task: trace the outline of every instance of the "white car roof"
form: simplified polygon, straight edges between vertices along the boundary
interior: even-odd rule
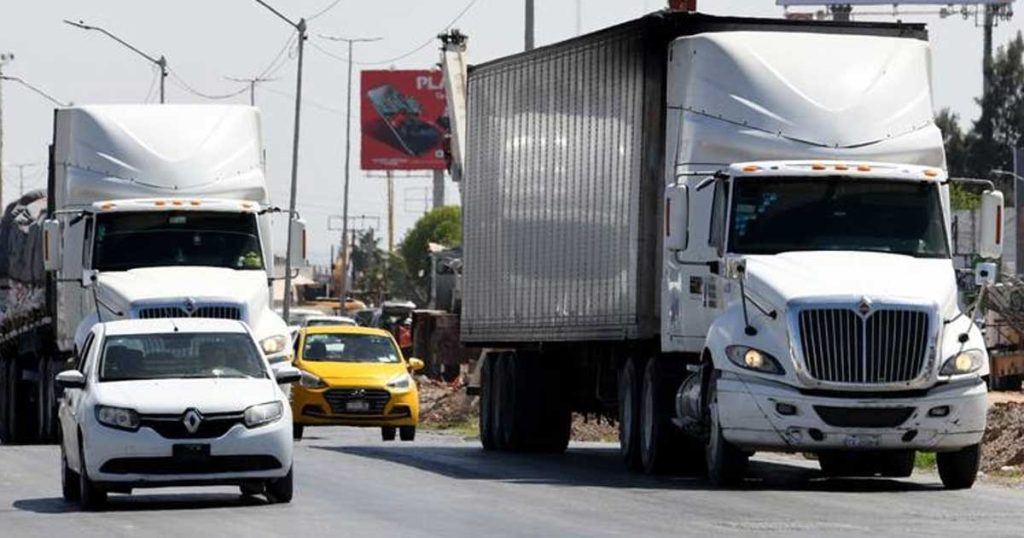
[[[310,316],[305,320],[307,323],[311,321],[333,321],[342,322],[355,323],[355,319],[345,316],[338,316],[320,315],[315,316]]]
[[[163,319],[131,319],[106,322],[102,323],[106,335],[158,334],[178,332],[191,333],[246,333],[246,327],[241,321],[204,318],[165,318]]]

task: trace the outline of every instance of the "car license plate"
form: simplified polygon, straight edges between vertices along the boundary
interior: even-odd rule
[[[879,436],[875,435],[848,435],[845,440],[845,446],[849,448],[875,448],[879,446],[880,442]]]
[[[368,402],[365,400],[354,400],[346,402],[346,411],[353,412],[361,412],[368,411],[370,407]]]
[[[210,444],[175,444],[173,447],[173,458],[185,461],[201,461],[210,458]]]

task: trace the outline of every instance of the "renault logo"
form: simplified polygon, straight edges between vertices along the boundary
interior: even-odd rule
[[[871,313],[872,308],[871,304],[867,297],[863,297],[860,301],[857,307],[857,312],[862,316],[866,316]]]
[[[185,312],[190,316],[195,312],[196,308],[196,299],[190,297],[185,300],[184,307]]]
[[[198,431],[203,419],[202,415],[194,408],[190,408],[185,413],[183,417],[182,422],[189,434],[194,434]]]

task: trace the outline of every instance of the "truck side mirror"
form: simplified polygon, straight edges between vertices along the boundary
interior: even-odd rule
[[[997,264],[990,262],[980,262],[975,267],[975,284],[980,287],[995,284],[997,275]]]
[[[981,195],[981,216],[979,244],[979,255],[984,258],[995,259],[1002,257],[1004,235],[1003,230],[1004,226],[1003,217],[1004,198],[1002,192],[994,190],[986,190]]]
[[[61,236],[61,224],[59,220],[55,219],[47,219],[42,222],[43,262],[45,271],[50,272],[58,271],[62,265]]]
[[[305,263],[306,257],[306,224],[304,220],[300,219],[294,219],[291,224],[291,236],[289,257],[292,261],[292,266],[295,267]]]
[[[664,245],[666,249],[674,251],[686,250],[688,246],[688,189],[686,185],[666,186],[664,214]]]

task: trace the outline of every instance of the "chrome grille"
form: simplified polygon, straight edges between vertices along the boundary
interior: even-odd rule
[[[928,333],[929,317],[927,312],[915,310],[880,309],[863,316],[850,309],[803,309],[799,314],[801,345],[806,367],[810,376],[820,381],[859,384],[879,384],[905,382],[914,379],[924,367],[928,350]]]
[[[143,307],[138,310],[138,318],[143,319],[176,318],[185,318],[189,317],[198,318],[208,318],[238,320],[242,320],[241,308],[237,306],[223,305],[205,305],[195,307],[190,314],[185,307],[173,306],[163,306]]]

